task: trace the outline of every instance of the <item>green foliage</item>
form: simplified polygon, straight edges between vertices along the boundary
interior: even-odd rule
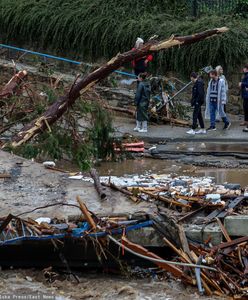
[[[26,144],[19,148],[18,147],[18,151],[15,149],[8,149],[6,150],[11,150],[15,153],[16,153],[21,156],[25,158],[30,159],[37,157],[40,153],[40,149],[31,144]]]
[[[145,0],[141,1],[133,0],[120,1],[116,0],[77,0],[73,1],[55,0],[0,0],[0,15],[1,33],[4,37],[6,42],[14,42],[23,45],[29,44],[36,48],[42,48],[55,53],[80,59],[95,61],[98,57],[107,59],[121,52],[128,50],[132,47],[137,37],[140,36],[146,40],[156,33],[161,38],[167,38],[172,34],[191,34],[195,32],[215,27],[230,26],[230,31],[226,34],[183,48],[174,48],[168,51],[157,54],[153,63],[153,71],[162,72],[172,70],[188,73],[194,69],[198,69],[209,64],[214,65],[221,64],[230,71],[242,63],[248,57],[248,24],[246,19],[234,13],[234,16],[205,16],[196,20],[191,20],[187,15],[187,1],[183,0],[178,1],[168,0]],[[247,0],[241,0],[242,10],[247,9]],[[239,6],[236,11],[241,11]]]
[[[99,104],[83,102],[84,104],[78,105],[76,108],[81,117],[85,117],[89,113],[91,122],[82,133],[79,133],[77,120],[72,125],[71,118],[71,112],[67,114],[60,125],[53,126],[52,132],[45,132],[37,136],[37,138],[31,143],[26,144],[16,149],[7,149],[28,159],[33,158],[46,158],[54,160],[59,160],[66,156],[77,164],[81,170],[88,170],[96,159],[107,159],[114,156],[112,132],[113,133],[112,121],[107,111],[103,110]]]
[[[178,101],[174,100],[176,101],[173,101],[173,105],[170,105],[170,112],[172,116],[172,117],[177,118],[184,120],[189,120],[189,113],[191,110],[190,106],[188,105],[186,105],[180,102],[180,100]]]
[[[234,11],[237,14],[243,17],[247,18],[248,16],[248,0],[239,0],[239,1]]]
[[[93,122],[92,127],[89,131],[89,139],[92,140],[93,144],[93,152],[96,158],[98,158],[102,159],[114,155],[113,148],[113,142],[112,135],[114,131],[113,127],[112,126],[112,120],[109,113],[101,108],[99,104],[96,103],[92,112],[92,118]]]

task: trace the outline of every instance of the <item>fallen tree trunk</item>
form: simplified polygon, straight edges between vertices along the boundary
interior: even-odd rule
[[[107,196],[101,184],[100,179],[98,173],[96,169],[92,168],[90,171],[90,174],[93,180],[94,180],[94,184],[95,188],[99,195],[101,199],[102,200],[106,200],[107,198]]]
[[[12,96],[16,91],[18,88],[20,84],[27,75],[27,71],[23,70],[25,71],[21,71],[14,75],[10,80],[2,89],[0,92],[0,99],[3,98],[8,98]]]
[[[128,196],[133,196],[133,193],[123,188],[116,186],[114,183],[110,182],[108,184],[104,183],[101,183],[103,186],[111,188],[116,191],[120,192]]]
[[[131,50],[125,53],[119,54],[108,62],[80,80],[73,85],[68,93],[62,96],[49,107],[48,108],[41,117],[24,126],[18,134],[13,137],[11,143],[12,147],[17,147],[28,141],[37,134],[45,130],[62,116],[66,112],[68,108],[72,106],[76,100],[82,94],[98,82],[126,63],[138,58],[140,58],[152,53],[167,49],[171,47],[189,45],[201,41],[205,39],[228,31],[228,28],[225,27],[221,28],[217,28],[187,36],[172,36],[169,40],[157,41],[152,40],[147,43],[140,49]]]
[[[104,107],[105,109],[114,111],[124,113],[133,117],[135,116],[135,111],[130,109],[123,108],[110,106],[108,105],[104,105]]]
[[[187,121],[173,118],[171,118],[163,116],[161,119],[162,119],[162,121],[172,124],[174,124],[182,126],[186,126],[186,127],[190,125],[191,124]]]

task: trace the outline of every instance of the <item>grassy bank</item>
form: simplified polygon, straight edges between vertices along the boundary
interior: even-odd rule
[[[119,52],[125,51],[132,47],[137,36],[147,39],[156,33],[161,38],[167,38],[172,34],[188,34],[215,27],[224,26],[230,27],[230,31],[226,34],[182,49],[176,48],[156,55],[154,66],[157,70],[174,70],[183,73],[189,72],[193,69],[198,69],[210,64],[214,65],[223,64],[230,72],[248,58],[248,23],[246,17],[234,16],[204,16],[196,20],[187,17],[187,9],[183,0],[177,1],[145,0],[141,1],[131,0],[122,1],[116,0],[77,0],[73,1],[53,0],[0,0],[0,18],[2,41],[6,43],[10,42],[19,46],[27,45],[36,49],[45,49],[61,55],[91,61],[101,58],[107,59]]]

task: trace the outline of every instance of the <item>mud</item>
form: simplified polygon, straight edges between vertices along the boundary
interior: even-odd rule
[[[169,279],[150,278],[148,279],[133,279],[122,277],[108,275],[91,274],[77,274],[79,279],[79,283],[72,282],[61,276],[52,283],[46,282],[42,270],[38,271],[30,270],[6,270],[0,274],[0,295],[8,294],[23,295],[36,295],[40,293],[50,296],[54,296],[56,300],[75,299],[82,299],[111,300],[115,299],[132,300],[168,300],[172,299],[183,300],[192,300],[199,299],[206,300],[223,299],[218,297],[200,297],[197,293],[195,289],[189,288],[184,286],[179,282]]]
[[[109,190],[106,191],[108,197],[107,201],[102,202],[99,197],[92,183],[79,180],[68,179],[71,175],[46,169],[43,165],[38,163],[15,156],[0,150],[0,173],[7,173],[11,174],[11,178],[7,179],[0,179],[0,191],[1,211],[0,216],[4,216],[11,212],[13,214],[17,214],[32,210],[34,208],[62,202],[65,204],[76,204],[76,196],[80,196],[90,210],[99,213],[109,214],[112,213],[133,213],[137,211],[149,211],[153,209],[153,205],[144,202],[135,205],[132,201],[128,202],[122,194],[118,193],[113,193]],[[62,219],[72,215],[80,215],[79,209],[74,207],[65,206],[61,206],[47,207],[31,213],[29,217],[53,217]]]

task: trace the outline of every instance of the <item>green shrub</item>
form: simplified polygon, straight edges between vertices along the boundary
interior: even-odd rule
[[[167,38],[172,34],[189,34],[215,27],[230,26],[230,31],[226,34],[181,49],[177,48],[155,55],[155,59],[153,63],[153,72],[164,72],[168,70],[173,70],[187,73],[194,69],[198,69],[209,64],[215,65],[221,64],[227,67],[230,71],[240,64],[248,55],[248,28],[247,19],[237,16],[205,16],[196,20],[191,20],[187,15],[187,7],[184,0],[177,1],[167,0],[145,0],[141,1],[133,0],[120,1],[116,0],[77,0],[73,1],[55,0],[0,0],[0,14],[1,34],[5,41],[20,45],[31,45],[36,49],[41,49],[77,59],[93,61],[100,58],[108,59],[116,54],[130,49],[139,35],[146,40],[156,33],[161,38]]]

